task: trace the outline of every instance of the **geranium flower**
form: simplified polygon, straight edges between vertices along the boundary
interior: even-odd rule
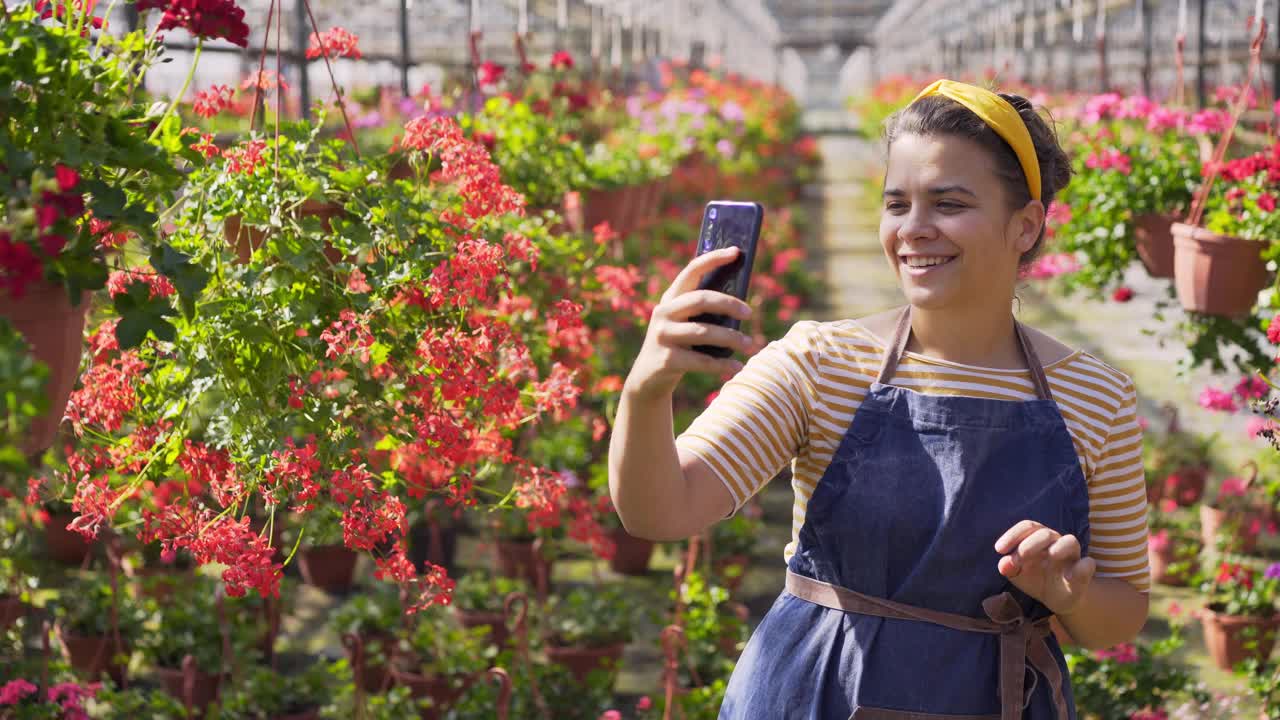
[[[1269,193],[1261,193],[1256,199],[1255,201],[1259,209],[1265,212],[1273,212],[1276,208],[1276,200],[1274,196]]]
[[[568,70],[574,68],[575,62],[571,54],[567,51],[561,50],[554,53],[550,61],[550,68],[558,70]]]
[[[24,679],[19,678],[8,682],[0,688],[0,706],[6,706],[15,705],[25,697],[37,691],[37,686]]]
[[[249,28],[244,21],[244,11],[231,0],[138,0],[136,7],[139,12],[154,9],[164,9],[164,14],[158,26],[159,31],[182,28],[195,37],[205,39],[223,39],[242,48],[248,47]]]
[[[358,59],[363,56],[358,47],[358,36],[341,27],[333,27],[318,35],[314,32],[310,35],[308,48],[306,52],[307,59],[313,59],[325,56],[332,58],[343,57]]]
[[[1248,376],[1241,379],[1237,384],[1235,388],[1236,395],[1245,400],[1258,399],[1266,398],[1270,391],[1270,387],[1266,381],[1260,377],[1256,376]]]
[[[1101,152],[1090,154],[1086,160],[1086,166],[1091,169],[1115,170],[1125,175],[1131,174],[1131,160],[1126,154],[1115,148],[1104,148]]]
[[[480,65],[477,71],[478,82],[482,85],[495,85],[503,79],[505,72],[504,66],[490,61],[486,61]]]
[[[1241,478],[1237,477],[1229,477],[1224,479],[1219,489],[1219,495],[1225,497],[1243,497],[1247,491],[1247,486]]]
[[[1207,109],[1194,113],[1186,124],[1186,131],[1192,135],[1218,134],[1225,131],[1229,121],[1228,113],[1224,110],[1212,109]]]
[[[1131,643],[1123,643],[1112,648],[1100,650],[1095,653],[1096,657],[1101,660],[1113,660],[1118,663],[1123,664],[1130,664],[1138,661],[1139,657],[1135,645]]]
[[[201,117],[210,118],[215,116],[231,104],[234,98],[235,89],[225,85],[213,85],[207,89],[197,92],[193,100],[193,112]]]
[[[158,297],[162,298],[172,296],[176,291],[171,282],[164,276],[152,273],[130,269],[112,272],[108,279],[107,286],[109,294],[114,297],[128,293],[130,287],[137,282],[149,287],[149,298],[153,299]]]
[[[1210,410],[1222,412],[1237,412],[1238,406],[1235,397],[1233,394],[1211,386],[1203,389],[1198,399],[1198,404],[1203,408]]]
[[[1120,286],[1113,291],[1112,298],[1115,302],[1126,303],[1130,301],[1134,296],[1134,291],[1130,288],[1126,286]]]

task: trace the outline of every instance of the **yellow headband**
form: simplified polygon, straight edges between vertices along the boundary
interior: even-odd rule
[[[912,102],[931,95],[941,95],[959,103],[974,113],[1011,146],[1018,158],[1027,180],[1031,196],[1037,200],[1041,200],[1041,181],[1037,156],[1029,131],[1017,110],[1006,100],[995,93],[972,85],[944,79],[935,82],[920,92]]]

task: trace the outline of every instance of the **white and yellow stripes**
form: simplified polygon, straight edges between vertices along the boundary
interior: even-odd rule
[[[725,385],[714,402],[677,441],[678,448],[695,454],[711,467],[731,491],[738,508],[791,461],[795,499],[793,510],[793,537],[783,553],[786,560],[793,553],[808,501],[877,373],[885,350],[880,341],[854,320],[829,323],[802,322],[749,361],[745,369]],[[1045,368],[1051,389],[1064,417],[1089,485],[1091,536],[1090,554],[1097,561],[1099,577],[1123,578],[1144,591],[1148,589],[1146,498],[1142,459],[1142,437],[1136,414],[1136,393],[1128,377],[1087,354],[1077,352]],[[893,384],[927,394],[958,395],[1013,401],[1035,398],[1029,371],[966,366],[907,353],[894,376]]]

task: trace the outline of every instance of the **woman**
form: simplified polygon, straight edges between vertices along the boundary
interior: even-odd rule
[[[940,80],[886,123],[887,165],[880,228],[881,245],[909,303],[906,308],[857,320],[798,324],[745,365],[692,352],[688,347],[709,342],[749,353],[756,350],[747,335],[687,320],[703,312],[749,317],[749,306],[723,294],[695,290],[700,276],[734,258],[733,249],[698,257],[681,273],[653,313],[645,342],[625,385],[610,451],[610,489],[620,517],[630,533],[662,541],[689,537],[735,511],[791,460],[795,502],[786,587],[749,641],[727,688],[721,719],[838,719],[1075,718],[1065,660],[1048,624],[1053,615],[1084,648],[1103,648],[1134,638],[1147,617],[1146,508],[1135,392],[1129,377],[1016,321],[1011,310],[1018,274],[1043,245],[1045,208],[1070,177],[1069,163],[1052,130],[1024,98]],[[673,441],[671,392],[685,371],[739,371],[688,431]]]

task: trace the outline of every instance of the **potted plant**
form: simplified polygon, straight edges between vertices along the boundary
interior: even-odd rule
[[[1233,476],[1223,479],[1213,499],[1204,501],[1200,507],[1200,521],[1202,537],[1205,546],[1227,551],[1242,552],[1248,554],[1256,551],[1259,535],[1265,530],[1270,531],[1274,512],[1256,484],[1258,469],[1257,465],[1251,462],[1245,467],[1250,473],[1244,478]]]
[[[301,535],[302,541],[297,554],[298,568],[303,578],[308,584],[330,593],[340,593],[349,591],[354,583],[357,554],[343,544],[342,515],[329,508],[319,508],[298,518],[297,533]],[[287,532],[284,542],[290,542]]]
[[[59,718],[87,718],[86,710],[100,687],[100,683],[61,682],[48,684],[43,687],[39,683],[49,683],[33,672],[25,678],[23,672],[15,675],[7,674],[4,681],[0,686],[1,707],[5,707],[4,718],[41,720]]]
[[[238,659],[256,658],[261,627],[259,623],[231,610],[221,595],[220,587],[210,579],[201,578],[185,587],[158,609],[156,628],[141,637],[139,644],[165,690],[192,708],[204,708],[217,699],[221,688],[229,675],[229,666]]]
[[[33,593],[39,586],[39,574],[37,566],[33,526],[29,520],[26,506],[16,498],[0,499],[0,635],[32,609],[29,602]]]
[[[427,502],[423,511],[410,511],[409,536],[409,557],[419,572],[425,572],[429,564],[441,567],[452,573],[455,568],[459,533],[464,524],[464,518],[460,508],[448,508],[435,499]],[[393,465],[399,467],[397,460],[393,458]]]
[[[0,63],[0,83],[20,89],[1,102],[0,147],[6,148],[0,163],[0,193],[6,200],[0,219],[0,241],[6,260],[0,270],[0,312],[30,342],[34,356],[50,369],[47,412],[34,423],[23,449],[29,456],[50,446],[77,375],[89,292],[106,286],[110,262],[128,235],[140,238],[140,253],[158,258],[173,250],[157,236],[157,210],[173,201],[184,177],[178,165],[204,160],[192,147],[199,138],[185,134],[176,116],[167,113],[157,121],[137,87],[159,53],[159,42],[145,24],[121,36],[85,32],[90,25],[102,25],[89,5],[77,6],[46,20],[31,3],[23,3],[5,12],[0,44],[9,49]],[[115,303],[125,319],[120,334],[124,346],[136,345],[149,332],[166,335],[173,327],[147,303],[126,299]],[[171,256],[172,262],[155,262],[146,272],[166,276],[187,299],[199,292],[203,280],[179,258]],[[238,29],[248,30],[241,19],[229,17],[212,32],[208,26],[190,27],[200,43],[211,34],[241,42]]]
[[[1277,590],[1280,586],[1280,563],[1273,564],[1263,571],[1243,565],[1223,561],[1201,584],[1201,591],[1205,598],[1205,606],[1200,615],[1206,646],[1217,667],[1228,671],[1247,658],[1267,659],[1273,649],[1278,624],[1275,603]]]
[[[127,565],[127,572],[136,580],[140,594],[162,601],[169,597],[178,587],[188,582],[196,567],[188,552],[179,552],[167,559],[157,544],[142,544],[134,558],[134,562]]]
[[[520,579],[530,584],[540,595],[545,595],[549,588],[553,570],[553,543],[564,532],[559,527],[549,528],[540,527],[529,519],[528,514],[519,508],[502,508],[493,512],[492,527],[494,532],[496,571],[502,576]]]
[[[120,587],[114,587],[110,579],[98,576],[86,576],[61,589],[56,602],[57,634],[71,666],[92,681],[105,673],[118,683],[122,682],[130,655],[148,616],[148,607],[135,601]]]
[[[351,636],[359,642],[347,645],[348,659],[354,672],[359,672],[359,684],[365,692],[383,692],[390,684],[388,662],[393,652],[395,634],[401,626],[402,608],[398,591],[392,586],[380,583],[366,592],[352,595],[333,615],[329,626],[341,637]],[[359,663],[355,655],[357,649],[360,653]]]
[[[483,569],[470,571],[459,579],[454,589],[453,608],[458,621],[465,629],[485,628],[489,631],[492,643],[500,647],[505,646],[510,634],[506,604],[508,598],[515,593],[529,598],[531,587],[519,579],[492,575]]]
[[[680,667],[680,680],[684,688],[704,687],[718,680],[727,680],[749,635],[746,606],[731,600],[727,589],[710,584],[702,574],[694,572],[686,575],[680,585],[678,597],[674,590],[672,596],[683,608],[681,619],[685,642],[684,655],[687,660]]]
[[[546,654],[549,660],[567,667],[580,681],[584,681],[593,671],[603,671],[611,675],[616,673],[625,644],[631,641],[634,630],[633,606],[624,588],[613,585],[575,588],[567,593],[556,595],[550,601],[546,619]]]
[[[236,677],[223,688],[218,704],[217,717],[223,720],[317,720],[321,707],[330,702],[332,695],[329,687],[330,675],[324,663],[314,663],[299,673],[285,674],[267,667],[255,666]]]
[[[1166,409],[1167,423],[1164,432],[1149,432],[1145,434],[1143,451],[1145,474],[1148,485],[1148,502],[1153,505],[1167,498],[1183,508],[1193,506],[1202,498],[1211,469],[1210,454],[1218,435],[1203,436],[1183,429],[1179,421],[1177,408],[1170,404]]]
[[[1203,547],[1202,538],[1192,516],[1179,514],[1176,503],[1171,499],[1166,499],[1158,506],[1152,506],[1149,515],[1148,559],[1151,571],[1152,582],[1172,586],[1185,586],[1198,574],[1200,553]]]
[[[1208,185],[1203,207],[1203,216],[1191,218],[1193,224],[1177,223],[1172,227],[1175,243],[1175,283],[1179,301],[1186,310],[1210,315],[1240,316],[1249,312],[1257,302],[1257,294],[1270,279],[1265,260],[1274,258],[1273,240],[1280,236],[1280,215],[1274,213],[1278,187],[1270,177],[1273,167],[1280,168],[1275,152],[1269,149],[1226,162],[1206,171],[1204,182]]]
[[[497,650],[485,640],[486,629],[462,629],[442,608],[434,607],[415,615],[408,635],[400,638],[391,671],[395,684],[410,688],[411,697],[423,702],[421,716],[430,720],[441,717],[463,693],[477,675],[486,671]]]
[[[187,710],[179,700],[169,693],[159,689],[142,688],[135,686],[125,690],[104,685],[88,703],[89,716],[97,720],[135,720],[139,718],[146,718],[156,720],[186,720],[189,716]]]

